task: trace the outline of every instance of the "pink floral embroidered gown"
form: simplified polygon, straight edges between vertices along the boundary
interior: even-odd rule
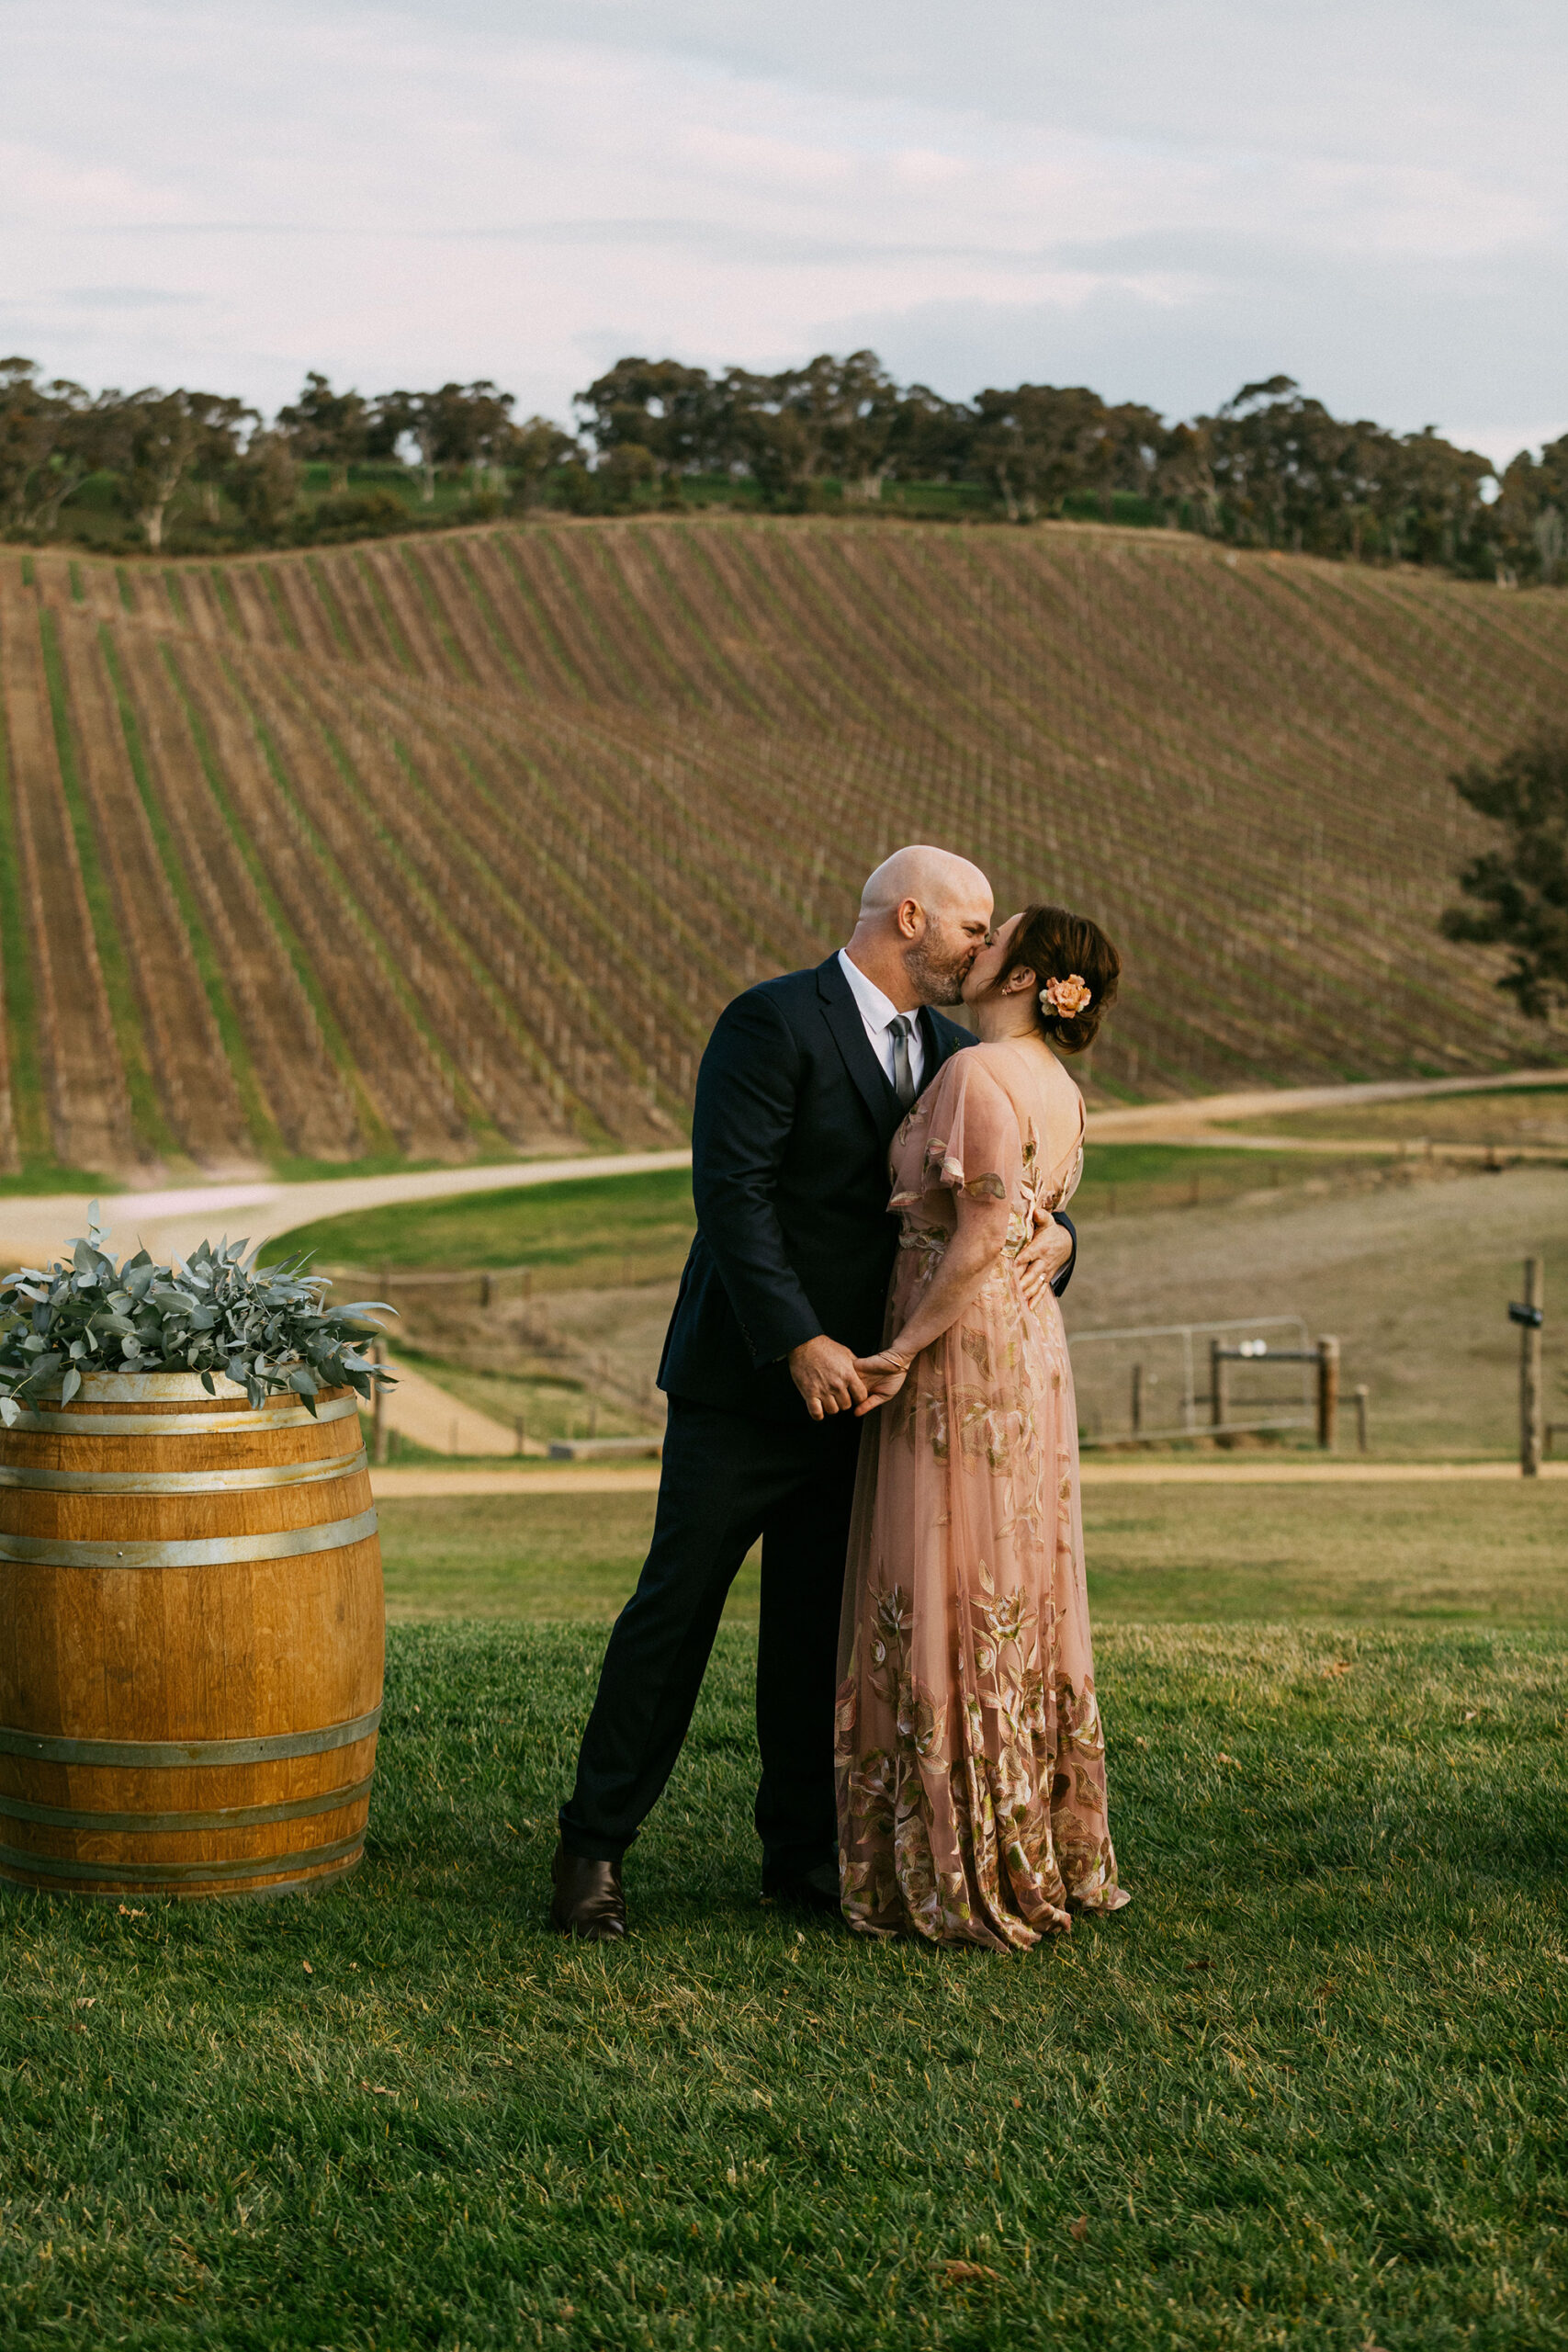
[[[917,1357],[898,1395],[864,1423],[840,1635],[836,1746],[842,1905],[851,1927],[872,1935],[910,1930],[932,1940],[1019,1949],[1070,1926],[1067,1905],[1107,1913],[1125,1905],[1109,1830],[1103,1735],[1096,1696],[1083,1561],[1074,1389],[1061,1315],[1054,1297],[1038,1316],[1026,1305],[1012,1262],[1045,1213],[1067,1203],[1082,1171],[1083,1100],[1066,1071],[1036,1046],[975,1046],[953,1057],[912,1109],[891,1147],[892,1204],[902,1224],[886,1336],[903,1325],[956,1229],[958,1191],[1010,1203],[1006,1246],[975,1300],[953,1327]]]

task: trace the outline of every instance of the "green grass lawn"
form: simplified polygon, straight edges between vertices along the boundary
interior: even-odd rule
[[[1559,1486],[1405,1484],[1257,1487],[1089,1487],[1083,1496],[1089,1592],[1096,1623],[1269,1621],[1337,1625],[1397,1620],[1568,1627],[1568,1498]],[[389,1612],[395,1620],[453,1617],[611,1621],[636,1582],[653,1522],[653,1494],[549,1494],[391,1499],[380,1505]],[[732,1588],[728,1615],[736,1623],[755,1623],[758,1588],[754,1559]]]
[[[1537,2347],[1566,2344],[1564,1638],[1555,1489],[1313,1489],[1238,1496],[1168,1488],[1089,1497],[1115,1838],[1133,1907],[1024,1958],[866,1944],[756,1904],[750,1625],[728,1623],[675,1780],[627,1864],[636,1939],[621,1951],[572,1951],[541,1932],[549,1849],[604,1641],[603,1623],[394,1623],[368,1863],[349,1888],[311,1904],[85,1906],[13,1894],[1,1906],[0,2342],[146,2347]],[[637,1570],[649,1498],[542,1496],[386,1507],[389,1585],[396,1607],[607,1616]],[[1133,1615],[1238,1611],[1257,1559],[1251,1622],[1136,1623]],[[1358,1605],[1357,1558],[1383,1614]]]
[[[267,1244],[262,1258],[268,1263],[309,1250],[322,1266],[461,1271],[528,1266],[581,1281],[621,1282],[628,1260],[637,1277],[680,1270],[694,1227],[689,1170],[678,1168],[633,1175],[580,1179],[388,1206],[308,1224]]]

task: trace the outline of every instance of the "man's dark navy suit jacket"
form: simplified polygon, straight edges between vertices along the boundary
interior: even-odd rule
[[[785,1359],[794,1347],[823,1332],[863,1356],[879,1350],[898,1228],[889,1211],[888,1148],[904,1116],[836,956],[818,967],[759,983],[726,1007],[716,1025],[698,1072],[693,1131],[694,1188],[698,1230],[686,1263],[660,1369],[659,1385],[671,1395],[767,1419],[806,1418]],[[940,1012],[921,1008],[925,1084],[949,1057],[976,1040]],[[1065,1289],[1071,1261],[1053,1287]]]

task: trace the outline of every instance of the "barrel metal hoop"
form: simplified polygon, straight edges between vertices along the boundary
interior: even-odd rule
[[[375,1535],[378,1521],[374,1508],[349,1518],[290,1530],[216,1538],[113,1543],[0,1533],[0,1562],[47,1564],[65,1568],[123,1570],[198,1567],[288,1558],[302,1555],[344,1548]]]
[[[54,1411],[22,1411],[9,1427],[20,1432],[44,1431],[92,1436],[101,1434],[176,1435],[316,1426],[347,1418],[360,1409],[357,1397],[352,1395],[321,1404],[313,1416],[302,1406],[238,1411],[143,1413],[90,1413],[69,1408]]]
[[[76,1738],[0,1727],[0,1753],[37,1761],[123,1769],[211,1769],[294,1758],[350,1747],[376,1733],[383,1711],[379,1704],[364,1714],[334,1724],[301,1732],[218,1740],[145,1742]]]
[[[213,1863],[102,1862],[33,1854],[22,1849],[0,1844],[0,1866],[45,1877],[87,1883],[106,1881],[160,1886],[273,1875],[340,1860],[362,1846],[366,1832],[362,1830],[326,1845],[274,1855]]]
[[[187,1895],[177,1889],[145,1889],[146,1899],[161,1898],[167,1901],[201,1900],[224,1904],[260,1903],[297,1895],[316,1895],[334,1892],[362,1869],[366,1857],[361,1849],[340,1863],[323,1869],[309,1877],[274,1880],[259,1884],[205,1890],[192,1889]],[[126,1888],[96,1888],[72,1885],[57,1891],[85,1903],[105,1905],[123,1902]],[[5,1866],[0,1864],[0,1894],[45,1892],[20,1880]]]
[[[373,1775],[345,1786],[289,1802],[190,1812],[115,1813],[62,1808],[0,1794],[0,1815],[59,1829],[85,1830],[91,1833],[152,1835],[245,1827],[305,1817],[344,1808],[367,1797],[373,1784]]]
[[[368,1466],[363,1445],[355,1453],[278,1465],[237,1469],[172,1472],[80,1472],[0,1464],[0,1487],[38,1491],[118,1495],[202,1494],[253,1491],[315,1483],[354,1475]]]

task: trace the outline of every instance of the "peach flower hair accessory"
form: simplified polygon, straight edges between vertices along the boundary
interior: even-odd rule
[[[1092,1001],[1092,992],[1079,974],[1070,974],[1064,979],[1050,978],[1038,994],[1042,1007],[1064,1018],[1072,1018],[1083,1011]]]

